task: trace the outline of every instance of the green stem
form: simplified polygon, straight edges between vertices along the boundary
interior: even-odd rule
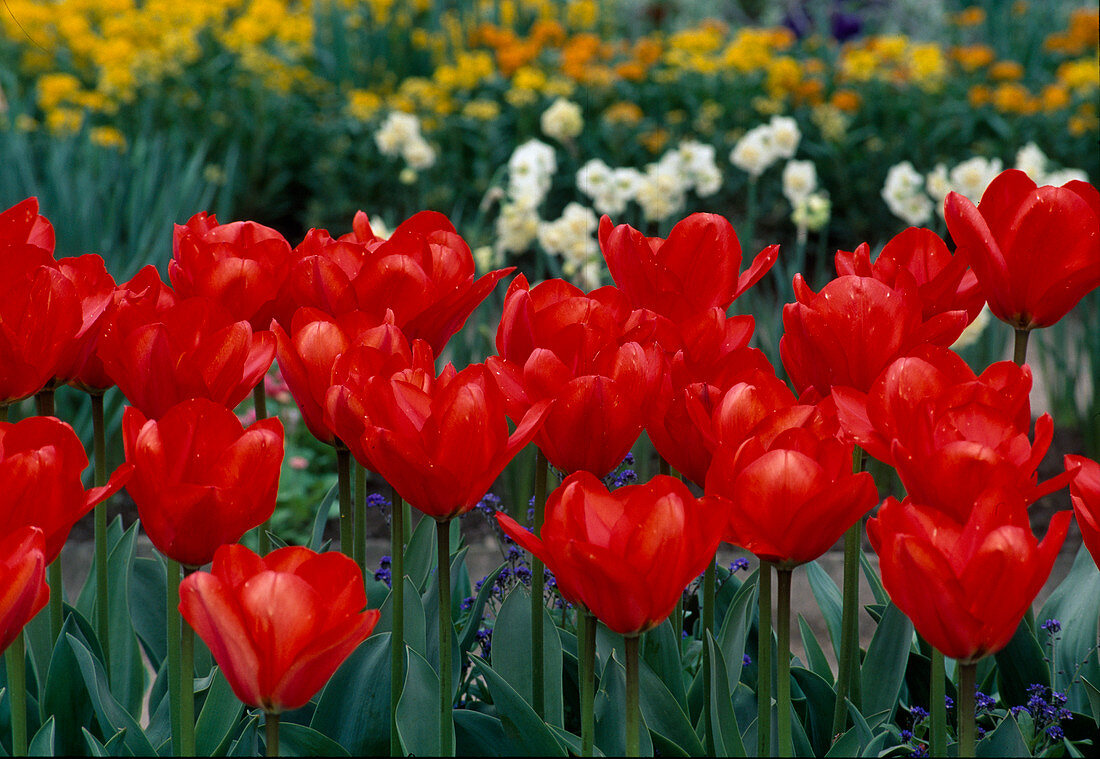
[[[106,502],[101,502],[94,507],[94,527],[96,582],[96,615],[97,633],[104,655],[104,669],[110,673],[109,658],[109,616],[107,527],[108,519]],[[102,392],[90,393],[93,425],[94,475],[94,486],[102,486],[107,482],[106,437],[104,406],[104,396]]]
[[[279,754],[279,726],[280,718],[278,714],[267,712],[265,716],[266,757],[277,757]]]
[[[401,506],[403,513],[404,532],[403,533],[403,549],[407,550],[414,527],[413,523],[411,503],[406,502],[401,502]]]
[[[594,743],[594,707],[596,636],[597,618],[586,610],[581,610],[583,630],[581,637],[582,645],[581,652],[580,695],[582,751],[582,756],[592,756]]]
[[[1019,366],[1023,366],[1026,362],[1027,349],[1030,330],[1016,329],[1014,343],[1014,362]]]
[[[55,561],[49,565],[47,571],[48,581],[51,591],[49,601],[49,611],[52,641],[56,642],[60,636],[63,622],[63,603],[64,599],[63,586],[62,558],[59,553]]]
[[[253,396],[255,415],[256,421],[267,418],[266,396],[265,389],[265,381],[263,377],[253,389]],[[271,528],[271,522],[269,518],[260,525],[258,533],[258,541],[259,555],[264,556],[271,551],[271,543],[268,534]]]
[[[366,504],[367,478],[367,470],[356,462],[355,467],[354,525],[353,534],[353,550],[354,558],[365,578],[367,577],[366,556],[366,520],[367,508]]]
[[[964,664],[960,663],[959,668],[958,713],[958,757],[975,757],[976,732],[975,713],[975,695],[977,663]]]
[[[715,635],[714,622],[715,613],[714,608],[716,600],[716,578],[715,557],[712,557],[705,570],[704,574],[702,608],[702,618],[703,630],[702,639],[704,643],[702,667],[703,671],[703,694],[704,700],[703,709],[704,745],[710,755],[715,753],[713,726],[710,719],[711,711],[711,672],[709,647],[706,643],[708,634]]]
[[[761,561],[759,572],[758,618],[757,685],[758,714],[757,725],[758,747],[757,756],[771,756],[771,670],[772,664],[771,629],[771,584],[772,562]]]
[[[659,474],[667,476],[671,476],[671,466],[669,462],[663,457],[659,457]]]
[[[860,545],[862,537],[862,521],[857,521],[844,534],[844,558],[841,643],[839,655],[836,696],[831,734],[836,736],[843,732],[847,718],[847,701],[851,700],[855,706],[859,708],[856,678],[859,668],[858,610],[859,598],[858,578]],[[861,472],[863,467],[863,450],[857,447],[853,451],[853,472]]]
[[[438,597],[439,636],[440,728],[440,752],[442,756],[453,756],[452,733],[451,653],[451,637],[450,562],[450,519],[437,522],[438,565],[437,574],[439,588]]]
[[[7,681],[9,693],[14,756],[26,756],[28,751],[27,703],[26,682],[26,658],[24,633],[21,631],[11,643],[5,654],[7,669]]]
[[[53,389],[43,389],[36,394],[35,398],[36,412],[38,416],[55,416],[55,397]]]
[[[933,648],[931,654],[930,699],[930,754],[934,757],[946,757],[947,734],[945,666],[945,656],[937,649]]]
[[[792,571],[788,569],[777,569],[778,587],[777,611],[778,643],[777,676],[777,717],[779,748],[779,757],[794,757],[791,720],[790,669],[790,619]]]
[[[684,627],[683,621],[684,615],[684,606],[683,593],[677,602],[672,615],[672,623],[675,635],[678,642],[682,640]]]
[[[404,587],[404,512],[402,500],[396,489],[391,488],[391,595],[392,599],[391,668],[390,729],[390,752],[392,756],[402,756],[402,749],[397,728],[397,707],[402,691],[405,678],[404,611],[403,591]]]
[[[625,738],[626,756],[631,757],[636,757],[640,755],[640,719],[639,696],[639,648],[640,636],[635,634],[625,638],[626,660],[626,734]]]
[[[353,517],[351,483],[351,461],[350,450],[338,439],[335,444],[337,460],[340,538],[341,544],[340,551],[347,556],[353,559]]]
[[[531,561],[532,572],[531,583],[532,707],[541,720],[545,716],[544,693],[544,671],[545,667],[543,639],[544,635],[544,568],[542,560],[532,554]],[[534,535],[539,536],[543,524],[547,491],[548,461],[536,446],[535,461],[534,506]]]
[[[178,609],[179,605],[180,563],[165,556],[166,574],[166,606],[167,630],[168,688],[170,704],[170,719],[173,755],[182,755],[182,733],[180,716],[181,692],[182,688],[181,617]]]
[[[180,717],[181,756],[195,756],[194,678],[194,631],[189,624],[181,620],[180,633]],[[185,570],[186,575],[194,570]]]

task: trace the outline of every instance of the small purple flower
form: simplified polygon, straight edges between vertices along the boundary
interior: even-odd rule
[[[743,654],[742,663],[743,661],[743,666],[748,666],[752,664],[752,660],[749,654],[745,653],[747,654]]]
[[[913,725],[916,726],[928,718],[929,714],[926,710],[918,706],[914,706],[910,708],[910,715],[913,721]]]
[[[731,574],[740,570],[747,570],[749,567],[749,561],[745,558],[738,558],[729,564],[729,570]]]
[[[1055,619],[1047,619],[1042,623],[1040,627],[1051,635],[1061,632],[1061,624],[1059,620]]]

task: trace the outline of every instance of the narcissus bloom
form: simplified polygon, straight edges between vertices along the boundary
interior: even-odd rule
[[[249,321],[254,331],[266,330],[274,313],[274,301],[290,268],[291,250],[286,240],[275,230],[251,221],[218,224],[215,214],[197,213],[184,225],[175,225],[173,237],[173,257],[167,268],[173,286],[181,297],[203,296],[215,299],[232,315],[234,321],[242,320]]]
[[[1070,484],[1070,492],[1076,518],[1084,543],[1097,564],[1100,565],[1100,463],[1082,456],[1068,455],[1063,458],[1066,471],[1076,471],[1073,479]]]
[[[241,545],[225,545],[216,552],[210,573],[197,572],[185,577],[180,586],[180,613],[208,647],[237,697],[247,705],[274,714],[302,707],[319,691],[356,647],[372,633],[380,615],[379,610],[368,610],[361,572],[353,560],[337,552],[319,554],[302,547],[283,547],[262,558]]]
[[[721,537],[724,515],[714,504],[695,498],[681,480],[660,474],[644,484],[627,486],[611,491],[588,471],[571,474],[548,498],[540,539],[500,511],[495,516],[506,533],[526,550],[539,557],[554,574],[562,596],[584,607],[611,629],[623,635],[636,635],[659,625],[671,613],[687,585],[712,561]]]
[[[143,527],[156,548],[164,554],[186,566],[198,567],[209,562],[220,545],[236,542],[248,530],[264,522],[274,512],[280,469],[284,453],[283,426],[276,417],[258,421],[245,430],[235,414],[221,405],[205,399],[189,399],[169,409],[159,420],[146,418],[137,408],[126,408],[123,417],[123,439],[127,460],[135,470],[127,489],[136,504]]]
[[[1023,172],[1015,169],[1000,173],[987,188],[977,206],[959,193],[949,193],[944,206],[947,227],[960,252],[967,257],[993,314],[1019,330],[1047,327],[1057,322],[1088,293],[1100,286],[1100,190],[1083,181],[1072,181],[1060,187],[1038,186]]]
[[[613,226],[608,216],[602,216],[599,228],[599,244],[612,278],[635,308],[646,308],[675,322],[679,322],[715,307],[726,311],[734,300],[759,281],[776,261],[779,245],[771,245],[759,253],[745,272],[741,272],[742,250],[734,229],[728,220],[716,214],[694,213],[677,223],[666,239],[646,236],[628,225]]]
[[[23,526],[0,538],[0,653],[4,652],[26,625],[48,602],[50,592],[45,575],[46,566],[44,537],[41,529],[31,526]]]
[[[69,425],[53,417],[31,417],[16,423],[0,422],[0,535],[8,535],[27,525],[38,527],[43,531],[46,562],[51,563],[58,557],[73,525],[98,503],[111,496],[127,482],[132,470],[130,464],[123,464],[110,477],[105,485],[85,491],[80,477],[89,463],[82,443]]]
[[[916,631],[944,655],[970,664],[1005,647],[1011,639],[1030,604],[1047,579],[1065,537],[1072,513],[1064,510],[1055,514],[1041,544],[1032,534],[1026,507],[1019,495],[992,482],[973,504],[964,522],[958,522],[944,511],[905,499],[902,503],[890,496],[866,528],[878,557],[883,584],[895,604],[913,623]]]

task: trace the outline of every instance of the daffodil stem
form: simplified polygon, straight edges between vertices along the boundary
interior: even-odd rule
[[[354,515],[353,544],[353,550],[354,558],[365,578],[367,574],[366,561],[366,506],[367,470],[357,463],[354,465],[355,473]]]
[[[180,631],[180,717],[181,756],[195,756],[194,680],[194,631],[186,621],[181,620]]]
[[[779,757],[794,757],[794,753],[792,736],[790,678],[790,616],[792,571],[788,569],[777,569],[777,619],[778,647],[777,670],[777,718],[779,749]]]
[[[858,521],[845,532],[844,540],[843,588],[841,640],[838,667],[836,699],[831,734],[835,736],[843,731],[847,718],[847,703],[849,699],[858,707],[858,697],[855,693],[859,662],[858,611],[858,578],[860,545],[862,537],[862,522]],[[862,449],[856,447],[853,452],[853,472],[862,472],[863,462]]]
[[[976,732],[975,715],[976,663],[969,663],[959,665],[958,714],[958,757],[975,757]]]
[[[259,383],[253,388],[253,396],[255,417],[256,421],[267,418],[266,397],[264,379],[261,379]],[[260,525],[258,532],[258,541],[259,555],[264,556],[271,551],[271,542],[268,534],[271,528],[271,523],[270,518]]]
[[[94,507],[94,542],[96,578],[96,615],[97,633],[104,656],[104,669],[110,673],[109,630],[108,550],[107,523],[107,502],[101,502]],[[104,405],[104,396],[102,392],[90,393],[93,427],[94,476],[94,486],[103,486],[107,481],[106,440]]]
[[[759,569],[757,676],[757,692],[758,708],[757,731],[757,756],[771,756],[771,685],[772,650],[771,621],[771,578],[773,563],[761,560]]]
[[[49,602],[49,612],[51,635],[52,641],[56,642],[60,635],[63,622],[63,610],[64,596],[62,584],[62,573],[61,556],[60,555],[49,565],[47,573],[49,586],[51,590]],[[38,416],[49,417],[55,416],[55,406],[54,391],[50,389],[45,389],[38,392],[35,397],[36,412]]]
[[[1019,366],[1023,366],[1026,362],[1027,349],[1030,330],[1016,329],[1014,343],[1014,354],[1013,361]]]
[[[350,450],[341,442],[337,440],[336,447],[338,483],[339,516],[341,552],[350,558],[354,558],[353,511],[352,505],[351,464]]]
[[[7,669],[7,684],[9,690],[13,756],[26,756],[28,749],[27,705],[26,682],[26,658],[24,633],[21,631],[12,642],[5,654]]]
[[[266,757],[277,757],[279,754],[279,728],[280,718],[278,714],[267,712],[265,716]]]
[[[544,671],[545,667],[543,639],[544,635],[544,568],[542,560],[532,554],[531,561],[531,621],[532,681],[532,707],[540,719],[544,718],[545,709],[544,698]],[[536,447],[535,458],[534,503],[534,534],[539,535],[543,524],[547,491],[548,462],[540,450]]]
[[[946,686],[945,659],[943,653],[933,647],[931,655],[930,694],[930,754],[934,757],[946,757],[947,733],[946,702],[945,704]]]
[[[167,628],[166,632],[169,700],[170,704],[170,720],[173,754],[178,756],[183,755],[182,746],[181,701],[182,679],[181,620],[179,609],[180,563],[165,556],[166,580],[166,608]]]
[[[640,719],[639,696],[639,650],[640,636],[635,634],[625,638],[626,671],[626,732],[625,741],[626,757],[636,757],[640,755]]]
[[[582,756],[592,756],[594,744],[594,707],[596,636],[597,621],[594,615],[585,610],[579,612],[582,618],[581,650],[580,695],[582,751]]]
[[[439,635],[440,731],[440,754],[445,757],[453,755],[452,734],[451,651],[450,537],[450,519],[437,522],[438,566]]]
[[[403,687],[405,676],[404,613],[404,510],[401,496],[391,486],[391,591],[392,601],[391,608],[392,616],[391,652],[390,733],[390,752],[392,756],[401,756],[402,750],[397,725],[397,707]]]
[[[715,557],[712,557],[704,572],[702,610],[703,633],[702,637],[704,644],[702,652],[703,656],[702,666],[703,672],[703,693],[704,701],[703,708],[704,744],[709,754],[715,754],[713,730],[710,717],[711,713],[711,667],[709,647],[706,643],[708,633],[714,635],[714,620],[715,614],[714,609],[716,598],[716,578]]]

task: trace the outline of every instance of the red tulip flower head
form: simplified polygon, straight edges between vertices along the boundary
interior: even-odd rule
[[[1082,456],[1068,455],[1063,458],[1066,470],[1077,472],[1070,484],[1070,492],[1075,516],[1082,535],[1083,541],[1092,556],[1095,563],[1100,567],[1100,463]]]
[[[46,581],[46,566],[44,537],[41,530],[32,526],[24,526],[0,538],[0,655],[4,652],[26,625],[47,604],[50,591]]]
[[[495,515],[502,529],[526,550],[539,557],[554,574],[562,596],[584,607],[611,629],[623,635],[637,635],[656,626],[669,616],[687,585],[712,561],[720,540],[724,516],[716,506],[695,498],[681,480],[660,474],[645,484],[625,486],[611,491],[589,472],[576,472],[549,495],[540,539],[500,511]]]
[[[184,225],[175,225],[173,240],[173,260],[169,262],[168,271],[171,282],[181,297],[203,296],[215,299],[230,313],[234,321],[242,320],[249,321],[254,331],[266,330],[274,313],[274,302],[290,267],[291,251],[289,244],[277,231],[249,220],[219,225],[215,216],[202,212],[195,215]]]
[[[1100,286],[1100,190],[1084,181],[1072,181],[1060,187],[1038,186],[1023,172],[1015,169],[1002,172],[988,187],[977,206],[959,193],[949,193],[944,207],[947,226],[960,251],[967,257],[993,314],[1019,330],[1047,327],[1057,322],[1088,293]]]
[[[210,573],[197,572],[185,577],[180,586],[180,613],[208,647],[237,697],[247,705],[275,714],[302,707],[319,691],[356,647],[371,634],[380,616],[379,610],[367,610],[361,571],[353,560],[337,552],[319,554],[302,547],[283,547],[262,558],[241,545],[225,545],[217,550]]]
[[[85,491],[80,478],[89,463],[80,439],[69,425],[53,417],[32,417],[16,423],[0,422],[0,535],[8,535],[27,525],[38,527],[43,533],[46,562],[51,563],[58,557],[73,525],[97,504],[117,492],[130,477],[132,468],[125,463],[113,473],[105,485]]]
[[[164,554],[186,566],[196,567],[209,563],[220,545],[237,542],[246,531],[263,523],[274,511],[283,452],[283,429],[280,421],[274,417],[258,421],[245,430],[236,415],[221,405],[205,399],[191,399],[172,407],[159,419],[148,420],[137,408],[127,408],[123,417],[123,435],[127,460],[135,469],[127,489],[137,505],[142,524],[154,546]]]
[[[106,268],[104,260],[98,255],[90,254],[73,258],[64,258],[58,261],[59,268],[73,285],[77,293],[82,314],[82,326],[75,336],[67,360],[61,364],[55,374],[58,379],[91,392],[103,391],[115,384],[106,374],[96,351],[104,325],[106,312],[114,299],[117,284]]]
[[[1038,542],[1031,531],[1026,507],[1017,493],[993,483],[973,504],[964,522],[959,522],[940,509],[889,497],[867,525],[868,535],[879,559],[882,582],[894,603],[912,621],[917,632],[944,655],[970,664],[1005,647],[1048,576],[1066,535],[1071,515],[1067,510],[1054,514],[1043,542]]]

